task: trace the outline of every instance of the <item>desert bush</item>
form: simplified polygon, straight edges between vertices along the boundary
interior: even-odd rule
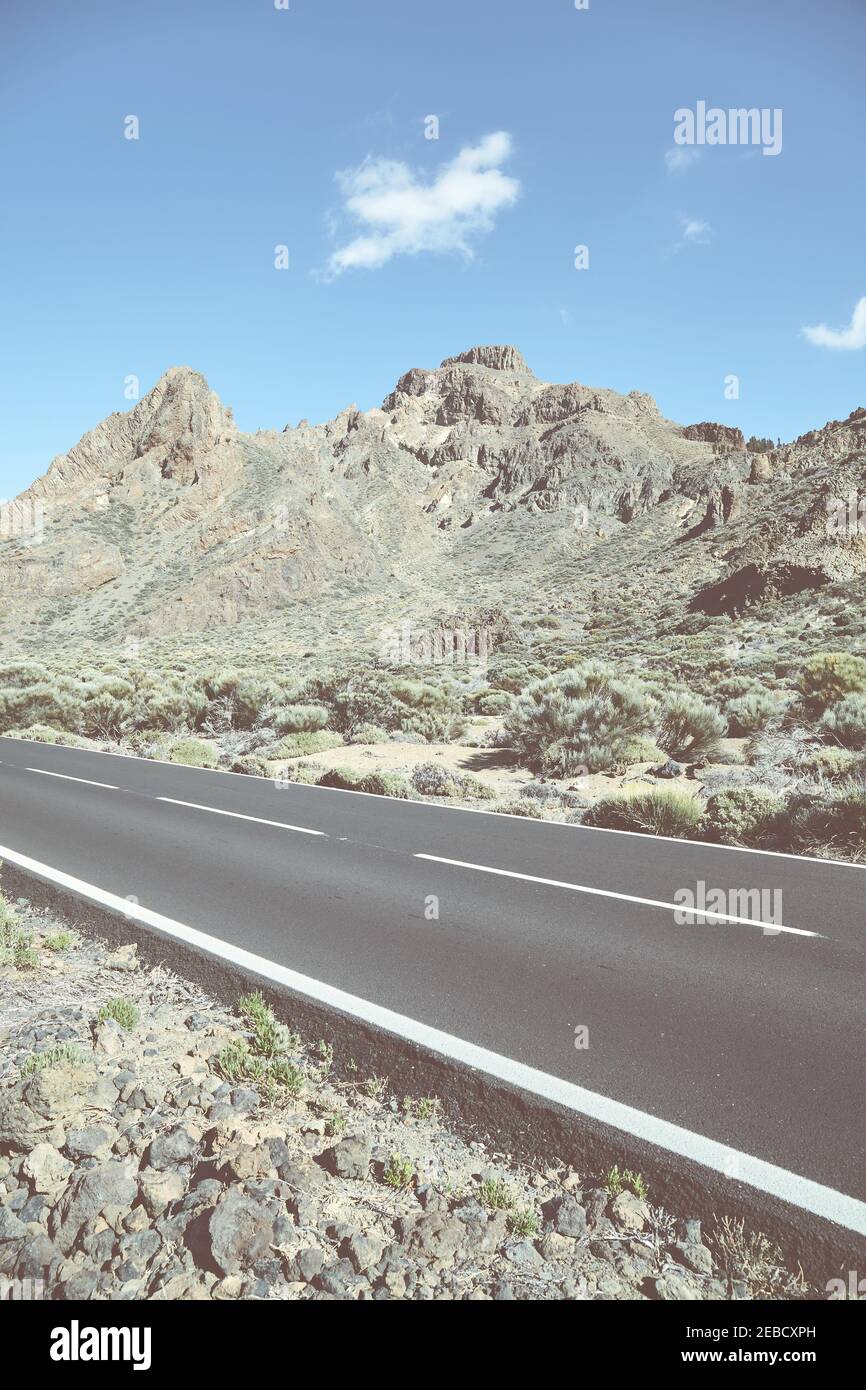
[[[0,732],[32,724],[41,724],[72,732],[79,730],[81,724],[82,708],[81,697],[69,689],[62,689],[48,683],[0,689]]]
[[[860,775],[848,778],[837,784],[825,784],[813,790],[795,794],[788,802],[785,830],[785,848],[795,852],[830,858],[836,857],[852,861],[866,859],[866,777]]]
[[[8,730],[8,737],[27,739],[48,744],[59,745],[71,747],[86,747],[87,743],[83,737],[68,733],[46,725],[36,724],[20,729]]]
[[[328,721],[328,710],[324,705],[306,704],[288,704],[275,707],[269,714],[268,722],[280,735],[323,730]]]
[[[696,695],[684,692],[671,695],[662,706],[657,740],[660,747],[675,760],[692,762],[710,757],[718,752],[720,743],[726,732],[726,721],[715,706],[708,704]]]
[[[724,712],[728,720],[728,732],[731,737],[744,737],[764,729],[783,716],[785,709],[785,701],[770,691],[759,690],[749,692],[729,700],[725,706]]]
[[[504,721],[503,731],[510,739],[521,761],[531,768],[555,776],[571,776],[583,770],[602,771],[621,761],[628,742],[647,731],[652,721],[652,704],[643,686],[632,679],[619,680],[610,669],[593,661],[580,668],[572,668],[531,684],[517,699]]]
[[[337,767],[326,770],[317,780],[318,786],[357,791],[362,790],[363,774],[353,769],[344,767]]]
[[[806,662],[799,683],[806,707],[819,714],[848,695],[866,691],[866,659],[843,652],[819,654]]]
[[[470,774],[461,774],[459,781],[459,794],[466,799],[475,800],[495,800],[498,794],[495,788]]]
[[[485,690],[478,693],[472,697],[473,706],[477,713],[484,716],[495,716],[507,713],[512,704],[512,698],[508,692],[499,690]]]
[[[117,696],[109,688],[99,689],[86,701],[81,711],[80,722],[81,731],[88,737],[99,739],[118,740],[132,725],[132,702],[123,696]]]
[[[267,777],[269,773],[266,759],[253,753],[236,757],[230,763],[230,771],[250,776]]]
[[[582,824],[599,828],[644,832],[680,838],[693,838],[701,827],[702,805],[698,799],[680,788],[664,787],[620,792],[599,800],[584,815]]]
[[[718,843],[756,847],[766,847],[774,843],[780,819],[784,813],[785,805],[783,798],[762,786],[743,786],[723,789],[709,798],[705,807],[703,829],[707,838]]]
[[[137,729],[172,732],[176,733],[199,726],[207,710],[207,701],[202,691],[186,688],[167,688],[156,691],[149,691],[134,702],[132,714]]]
[[[860,750],[866,748],[866,693],[853,693],[844,697],[824,712],[821,721],[821,727],[825,736],[847,749]]]
[[[385,730],[416,734],[429,742],[445,739],[451,732],[459,713],[459,698],[456,686],[439,686],[428,682],[396,676],[392,673],[368,669],[357,673],[333,693],[330,721],[333,727],[351,738],[359,725],[373,723]]]
[[[412,770],[411,781],[414,788],[420,795],[431,796],[453,797],[459,794],[458,782],[451,769],[440,764],[432,763],[419,764]]]
[[[347,741],[354,745],[379,744],[390,742],[390,737],[387,731],[374,724],[368,723],[361,723],[353,729]]]
[[[500,799],[492,809],[497,813],[536,819],[544,819],[544,813],[540,805],[535,801],[516,797]]]
[[[176,741],[169,750],[169,761],[191,767],[206,768],[212,768],[216,766],[218,759],[218,754],[216,748],[198,739],[192,737]]]
[[[363,776],[358,789],[367,793],[407,799],[411,796],[411,789],[408,780],[401,774],[391,771],[373,771]]]
[[[312,754],[341,746],[344,742],[342,735],[330,730],[320,730],[313,732],[301,732],[286,735],[276,742],[261,749],[259,754],[271,760],[289,759]]]

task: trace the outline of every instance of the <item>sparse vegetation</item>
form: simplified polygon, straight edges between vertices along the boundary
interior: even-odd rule
[[[117,1022],[121,1027],[128,1031],[136,1028],[140,1020],[140,1011],[134,1003],[122,997],[115,997],[108,1000],[100,1009],[97,1016],[100,1023],[110,1020]]]

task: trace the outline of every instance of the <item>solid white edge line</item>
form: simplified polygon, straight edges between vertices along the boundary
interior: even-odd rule
[[[866,871],[866,864],[805,855],[668,836],[567,823],[542,817],[531,819],[530,824],[552,826],[560,829],[605,835],[620,835],[646,842],[660,842],[695,846],[708,851],[721,851],[784,859],[811,864],[821,864],[833,868]],[[481,808],[445,805],[430,801],[394,798],[381,794],[341,788],[326,788],[304,783],[291,783],[293,787],[315,792],[332,793],[391,801],[398,800],[405,806],[423,806],[434,810],[493,816],[499,819],[515,819],[527,824],[527,818],[513,813],[487,811]],[[194,773],[213,773],[244,778],[248,783],[272,785],[274,779],[252,777],[223,768],[201,769],[159,759],[152,759],[129,753],[113,753],[100,750],[47,744],[39,740],[13,738],[10,742],[33,744],[41,748],[61,747],[66,751],[140,761]],[[4,734],[0,734],[0,739],[9,737]]]
[[[118,786],[75,776],[49,771],[49,770],[26,767],[25,770],[42,775],[48,775],[63,780],[70,780],[77,783],[81,783],[106,789],[119,790]]]
[[[769,933],[783,933],[820,938],[821,934],[809,930],[793,928],[782,925],[696,908],[689,908],[683,905],[562,881],[424,853],[415,853],[412,857],[462,868],[592,895],[683,913],[690,917],[760,927]]]
[[[866,1235],[866,1203],[855,1198],[646,1113],[362,999],[128,901],[1,845],[0,859],[8,860],[38,877],[215,956],[411,1042],[707,1168],[861,1235]]]
[[[235,812],[165,796],[153,798],[158,801],[217,814],[310,835],[328,837],[327,833],[286,823]]]

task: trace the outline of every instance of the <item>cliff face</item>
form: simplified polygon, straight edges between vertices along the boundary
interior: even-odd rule
[[[324,424],[244,435],[200,373],[173,367],[129,413],[111,415],[50,466],[17,503],[39,523],[0,542],[0,621],[5,642],[37,631],[60,641],[88,634],[109,642],[130,630],[146,635],[205,630],[254,618],[290,618],[334,602],[349,626],[364,627],[364,611],[385,600],[428,613],[433,605],[508,600],[510,592],[582,596],[597,580],[653,583],[661,551],[680,543],[683,604],[726,612],[729,579],[740,603],[761,590],[783,562],[817,584],[864,567],[862,540],[826,534],[827,496],[864,487],[865,410],[760,457],[747,453],[740,431],[709,423],[683,427],[663,418],[650,395],[539,381],[513,346],[481,346],[445,360],[436,370],[412,369],[402,376],[380,407],[362,412],[351,406]],[[724,559],[707,541],[724,527],[731,546]]]

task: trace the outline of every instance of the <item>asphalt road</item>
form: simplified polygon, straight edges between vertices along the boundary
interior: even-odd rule
[[[855,1197],[866,1198],[866,1035],[866,869],[573,827],[297,785],[279,789],[267,781],[0,738],[0,844],[141,905],[343,990]],[[725,893],[764,890],[786,930],[770,934],[754,923],[766,913],[732,899],[728,914],[753,920],[676,923],[673,895],[702,882]],[[588,1028],[588,1049],[574,1047],[577,1027]]]

